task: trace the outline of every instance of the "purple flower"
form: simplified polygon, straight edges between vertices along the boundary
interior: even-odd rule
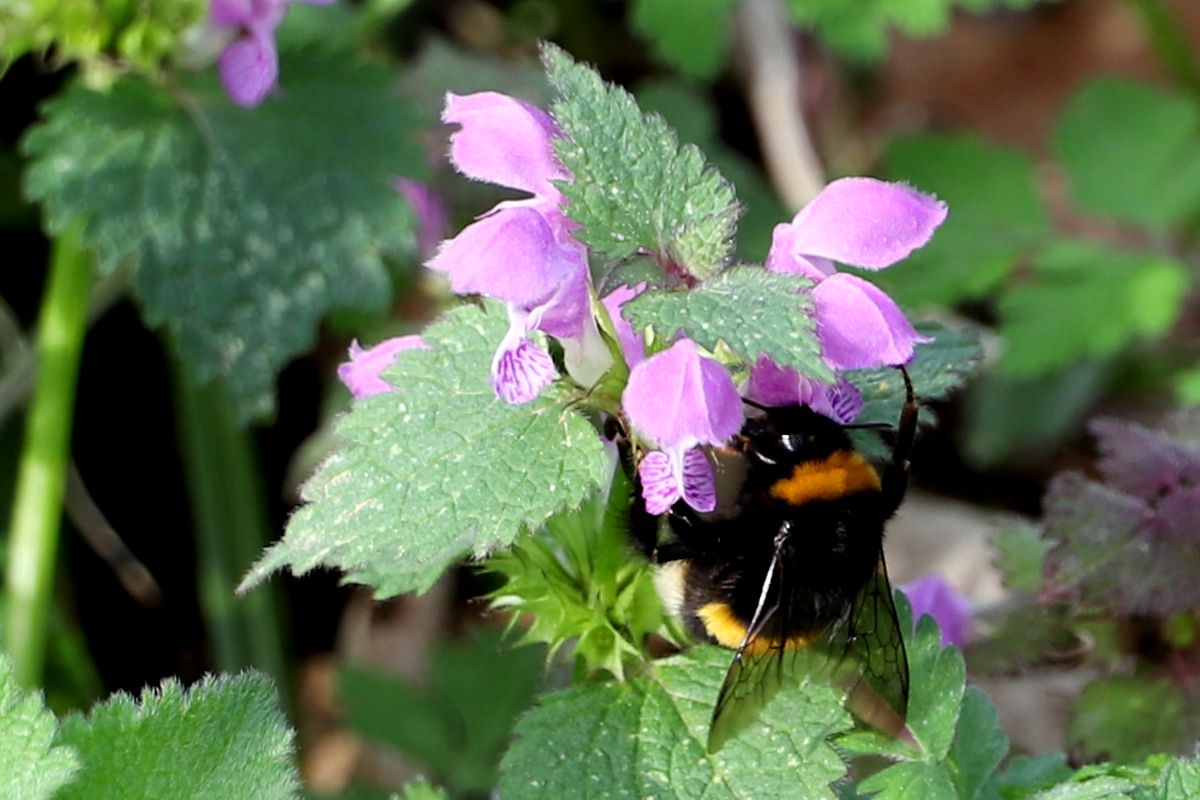
[[[396,189],[412,208],[417,226],[417,249],[422,258],[427,258],[435,252],[438,244],[442,239],[448,226],[448,216],[446,208],[437,194],[428,184],[406,178],[397,178],[394,184]]]
[[[342,364],[338,368],[338,377],[357,398],[394,390],[396,388],[379,377],[383,370],[392,364],[399,353],[410,349],[428,349],[428,345],[417,335],[409,335],[385,340],[366,350],[362,349],[356,339],[352,342],[349,349],[350,361]]]
[[[833,369],[855,369],[904,364],[913,358],[913,344],[929,340],[917,333],[894,302],[874,285],[855,276],[835,271],[834,261],[875,271],[892,265],[926,243],[948,214],[944,203],[903,185],[866,178],[844,178],[831,183],[793,218],[792,222],[776,225],[766,267],[770,270],[807,276],[817,282],[812,292],[825,360]]]
[[[275,33],[285,14],[289,0],[211,0],[211,23],[215,29],[234,32],[235,38],[226,45],[219,58],[218,68],[221,79],[231,99],[237,104],[247,108],[257,107],[276,85],[278,76],[278,55],[275,44]],[[292,0],[317,4],[329,4],[334,0]]]
[[[835,384],[830,385],[802,375],[796,369],[781,367],[768,356],[762,355],[752,368],[744,393],[747,398],[766,406],[777,406],[797,404],[805,405],[843,425],[851,423],[862,410],[864,402],[858,389],[843,376],[839,376]]]
[[[590,386],[611,364],[590,312],[590,288],[586,249],[570,235],[574,226],[561,211],[562,196],[551,182],[571,177],[554,156],[551,140],[558,132],[553,120],[541,110],[501,94],[486,92],[464,96],[448,94],[442,120],[462,127],[451,136],[450,159],[468,177],[529,192],[529,199],[503,202],[442,245],[427,267],[447,273],[454,292],[481,294],[507,303],[510,326],[493,359],[492,380],[496,394],[512,404],[532,401],[557,375],[550,355],[530,338],[537,330],[561,340],[568,372],[580,382]]]
[[[911,606],[914,623],[924,614],[931,616],[940,626],[943,645],[965,646],[967,641],[971,609],[970,601],[961,593],[942,578],[935,575],[928,575],[898,587],[907,597]]]
[[[639,283],[633,286],[619,286],[603,298],[602,302],[615,328],[619,342],[627,364],[631,368],[645,359],[645,344],[642,336],[633,330],[631,324],[624,319],[621,313],[621,309],[625,303],[637,296],[646,288],[646,283]]]
[[[706,512],[715,509],[716,499],[712,468],[699,445],[720,445],[740,430],[743,422],[742,402],[730,375],[719,363],[700,355],[694,341],[681,339],[668,349],[638,363],[632,370],[622,398],[622,405],[632,425],[661,449],[646,454],[638,468],[647,509],[652,514],[664,514],[680,497],[698,511]]]

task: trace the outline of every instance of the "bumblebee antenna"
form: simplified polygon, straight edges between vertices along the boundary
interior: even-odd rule
[[[751,399],[743,397],[742,402],[756,409],[766,412],[770,411],[772,407],[760,403]]]

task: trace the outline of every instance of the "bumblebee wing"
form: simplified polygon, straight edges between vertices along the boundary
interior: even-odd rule
[[[730,739],[752,724],[759,716],[762,710],[786,682],[798,680],[812,669],[806,647],[791,647],[762,633],[778,615],[786,614],[786,604],[779,602],[785,594],[787,576],[782,569],[781,550],[777,547],[766,575],[756,610],[745,638],[735,653],[727,672],[714,709],[707,744],[708,753],[716,753]],[[786,619],[780,619],[779,624],[771,626],[776,630],[789,630]]]
[[[909,690],[909,666],[885,562],[881,551],[877,569],[861,590],[855,600],[846,623],[832,638],[830,645],[834,650],[841,649],[845,654],[837,671],[839,681],[847,690],[847,707],[856,717],[875,728],[895,737],[904,736]]]

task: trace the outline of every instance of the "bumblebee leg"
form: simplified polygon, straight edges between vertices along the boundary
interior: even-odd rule
[[[890,517],[900,505],[906,492],[909,469],[909,461],[917,426],[919,407],[916,401],[911,380],[905,368],[900,366],[906,389],[906,398],[897,428],[897,432],[891,460],[885,469],[882,479],[882,488],[885,516]]]

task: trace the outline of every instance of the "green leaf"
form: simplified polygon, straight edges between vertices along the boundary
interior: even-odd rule
[[[915,326],[920,334],[933,338],[932,342],[915,345],[915,358],[907,367],[917,398],[923,402],[944,399],[954,390],[964,385],[982,358],[982,350],[977,335],[967,330],[955,331],[934,323],[920,323]],[[847,375],[862,394],[865,405],[856,422],[897,424],[906,395],[902,374],[897,368],[882,369],[850,371]],[[922,414],[922,420],[929,421],[930,414]]]
[[[935,764],[909,761],[895,764],[879,772],[859,784],[858,790],[877,793],[871,796],[877,800],[955,800],[959,797],[949,776]]]
[[[555,387],[527,405],[509,405],[495,396],[489,377],[493,354],[509,325],[502,305],[488,302],[482,310],[472,305],[458,306],[421,336],[431,349],[405,351],[383,376],[401,389],[361,399],[335,428],[346,444],[306,484],[301,495],[307,504],[291,516],[284,539],[269,549],[243,582],[243,591],[285,565],[300,575],[319,565],[343,569],[347,581],[371,585],[380,597],[428,588],[455,560],[468,553],[480,555],[511,544],[523,531],[536,529],[558,510],[577,506],[606,479],[607,464],[600,438],[588,421],[574,411],[566,411]]]
[[[735,0],[636,0],[632,8],[632,27],[640,34],[650,40],[657,55],[683,74],[700,78],[711,78],[717,74],[724,62],[732,27],[731,18]]]
[[[1007,280],[1014,267],[1050,237],[1049,218],[1041,200],[1031,158],[1019,151],[993,145],[969,134],[930,135],[902,138],[889,144],[885,157],[890,178],[907,181],[922,191],[934,193],[949,206],[949,215],[928,244],[907,258],[901,268],[871,274],[900,303],[911,306],[947,305],[986,296]]]
[[[1162,231],[1183,222],[1200,208],[1200,112],[1193,98],[1117,78],[1104,78],[1086,84],[1066,105],[1054,136],[1053,148],[1069,174],[1072,197],[1084,211]]]
[[[1165,770],[1160,785],[1160,795],[1159,800],[1200,800],[1200,756],[1189,759],[1184,759],[1172,761]]]
[[[1070,747],[1077,748],[1090,759],[1103,759],[1126,763],[1136,763],[1155,753],[1183,754],[1191,752],[1200,733],[1200,713],[1188,691],[1169,680],[1132,677],[1113,677],[1095,681],[1087,685],[1075,706],[1066,732]]]
[[[985,693],[977,687],[970,686],[965,691],[953,741],[948,758],[948,763],[957,791],[955,796],[961,800],[972,800],[981,796],[981,792],[1009,750],[1009,738],[1000,726],[995,708]]]
[[[993,782],[997,795],[1003,800],[1021,800],[1053,787],[1069,779],[1072,773],[1066,762],[1066,756],[1061,753],[1047,753],[1034,756],[1016,755],[996,777]]]
[[[396,174],[422,170],[420,153],[411,140],[416,115],[391,92],[389,70],[356,66],[348,55],[308,54],[284,62],[287,88],[252,112],[232,105],[212,76],[195,78],[174,95],[134,78],[122,79],[107,93],[92,91],[79,82],[43,107],[45,121],[33,129],[23,144],[32,161],[25,179],[26,194],[43,205],[48,230],[55,233],[77,218],[88,220],[85,238],[106,273],[129,259],[138,263],[135,290],[148,325],[168,328],[192,375],[202,382],[219,376],[228,382],[244,418],[270,412],[275,375],[286,362],[312,345],[320,320],[331,308],[383,309],[391,292],[381,255],[411,247],[411,214],[391,185]]]
[[[1188,270],[1176,260],[1162,255],[1121,251],[1085,242],[1063,242],[1041,254],[1035,261],[1036,272],[1030,281],[1014,287],[1000,299],[999,310],[1002,320],[999,330],[1007,346],[1000,364],[1008,375],[1020,378],[1032,377],[1070,365],[1082,358],[1114,355],[1138,338],[1162,336],[1178,318],[1188,284]]]
[[[703,280],[725,267],[733,252],[733,237],[740,211],[732,187],[707,161],[694,145],[680,145],[676,136],[659,116],[642,114],[629,92],[606,82],[593,70],[577,63],[559,48],[547,44],[543,49],[543,59],[549,78],[561,97],[551,108],[564,137],[555,142],[557,155],[575,179],[559,186],[570,202],[566,212],[583,227],[574,235],[597,255],[609,259],[624,259],[644,249],[655,253],[671,265]]]
[[[1138,790],[1138,785],[1133,781],[1125,777],[1103,775],[1081,782],[1072,782],[1060,785],[1037,795],[1037,800],[1133,800],[1132,792]]]
[[[699,646],[686,654],[657,662],[649,673],[628,684],[593,684],[548,695],[517,723],[517,738],[501,765],[500,795],[515,798],[658,798],[664,800],[738,798],[834,798],[828,784],[844,774],[844,766],[825,738],[851,723],[832,690],[808,683],[781,692],[764,710],[760,722],[729,742],[718,754],[706,754],[705,744],[714,703],[731,656],[730,651]]]
[[[732,182],[745,211],[738,224],[737,254],[745,262],[762,263],[767,257],[774,227],[792,216],[780,200],[760,166],[726,143],[721,136],[717,111],[711,95],[679,80],[651,79],[638,85],[636,91],[638,103],[643,109],[660,114],[682,139],[700,147],[717,169]]]
[[[1014,592],[1035,594],[1041,586],[1045,557],[1052,544],[1040,536],[1039,528],[1029,522],[1017,521],[997,531],[991,539],[996,552],[995,565],[1001,575],[1003,585]]]
[[[721,341],[751,365],[763,354],[769,355],[778,363],[818,379],[833,380],[832,373],[822,360],[813,317],[811,295],[800,291],[811,287],[811,281],[804,277],[770,272],[762,268],[745,266],[728,270],[689,291],[646,291],[624,306],[623,314],[636,330],[653,325],[657,338],[669,342],[681,331],[703,347],[713,351]]]
[[[405,785],[403,794],[399,796],[396,800],[451,800],[450,795],[440,787],[434,786],[423,779],[418,780]]]
[[[954,647],[943,647],[937,623],[929,615],[922,615],[911,637],[905,638],[910,670],[911,681],[906,724],[920,749],[918,754],[906,743],[869,730],[860,730],[838,738],[838,747],[846,752],[858,754],[880,754],[899,759],[916,760],[935,766],[947,758],[954,737],[965,687],[965,665],[960,651]],[[896,591],[896,605],[901,631],[912,630],[911,609],[904,594]]]
[[[83,767],[76,780],[56,796],[56,800],[175,798],[226,800],[230,798],[294,798],[300,782],[293,763],[293,737],[280,711],[276,691],[268,678],[255,672],[232,676],[209,677],[185,691],[176,680],[165,681],[158,690],[145,689],[139,701],[120,693],[93,709],[87,718],[77,715],[64,719],[58,741],[77,750]]]
[[[544,650],[537,648],[502,649],[499,631],[486,631],[463,643],[441,647],[432,657],[429,688],[425,692],[393,676],[350,664],[339,670],[339,694],[352,730],[412,755],[434,770],[446,784],[460,791],[485,792],[495,785],[497,767],[518,713],[529,707],[543,676]]]
[[[56,722],[53,714],[44,708],[40,693],[22,690],[16,683],[7,657],[0,654],[0,796],[14,800],[48,800],[75,775],[79,767],[78,760],[71,747],[55,744]]]
[[[1083,429],[1084,420],[1112,376],[1113,366],[1110,361],[1080,359],[1058,371],[1029,378],[1016,379],[995,368],[986,371],[968,387],[965,398],[965,439],[963,450],[970,462],[981,468],[1009,462],[1032,463],[1056,450],[1060,443]]]

